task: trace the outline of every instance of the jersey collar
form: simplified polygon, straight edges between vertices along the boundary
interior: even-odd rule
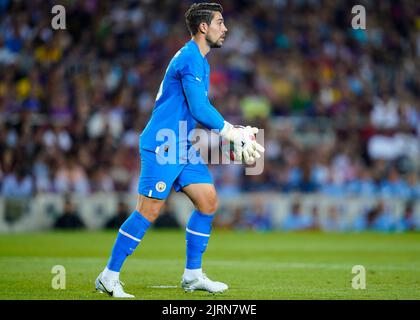
[[[196,42],[192,39],[188,42],[192,45],[191,46],[195,48],[195,49],[203,60],[207,59],[206,58],[206,56],[203,57],[201,54],[200,50]]]

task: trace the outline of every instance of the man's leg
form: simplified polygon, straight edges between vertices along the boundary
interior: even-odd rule
[[[190,278],[195,275],[201,275],[202,261],[202,256],[206,249],[209,239],[212,227],[212,222],[217,206],[217,197],[215,189],[212,184],[192,184],[182,189],[184,193],[190,198],[196,208],[191,215],[186,228],[186,243],[187,247],[186,252],[186,266],[184,274],[185,278]]]
[[[151,224],[155,221],[158,216],[160,210],[163,205],[165,200],[149,198],[142,195],[138,195],[136,209],[127,219],[120,228],[112,250],[111,256],[106,267],[97,280],[97,289],[104,291],[113,296],[126,297],[132,297],[132,296],[124,293],[122,289],[118,286],[117,290],[122,292],[114,292],[110,288],[115,288],[115,283],[119,283],[119,273],[123,264],[127,257],[133,253]]]
[[[208,279],[202,272],[202,256],[206,249],[209,240],[212,227],[212,222],[218,203],[216,191],[213,184],[207,183],[196,183],[185,186],[182,190],[191,200],[195,204],[195,209],[192,213],[186,228],[186,264],[183,276],[182,285],[186,291],[200,290],[204,290],[212,292],[223,292],[229,287],[221,282],[215,282]]]
[[[142,195],[138,195],[136,209],[126,220],[119,230],[116,241],[113,248],[112,253],[106,268],[111,271],[111,274],[119,272],[126,258],[133,253],[149,227],[157,218],[160,210],[163,205],[165,200],[149,198]]]
[[[102,292],[106,292],[113,296],[133,297],[124,293],[119,281],[119,273],[124,262],[128,256],[132,254],[151,224],[157,218],[166,198],[168,197],[174,181],[183,169],[183,166],[166,164],[162,165],[157,160],[159,156],[155,152],[143,149],[140,149],[141,159],[141,171],[139,179],[136,209],[120,228],[112,252],[111,256],[105,269],[98,277],[96,283],[96,288]],[[119,293],[115,293],[112,288],[116,288]]]

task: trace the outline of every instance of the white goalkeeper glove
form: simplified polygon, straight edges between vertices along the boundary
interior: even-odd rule
[[[265,150],[261,145],[257,143],[255,139],[255,135],[258,131],[258,128],[248,126],[246,127],[236,127],[229,123],[226,120],[223,128],[220,133],[221,136],[230,141],[234,143],[235,150],[239,150],[243,151],[239,153],[243,158],[247,164],[251,164],[255,162],[255,159],[261,158],[260,152],[264,152]]]
[[[243,129],[244,130],[244,134],[247,139],[245,139],[245,143],[250,145],[245,147],[244,150],[244,159],[247,164],[252,164],[258,159],[262,156],[259,154],[265,151],[265,150],[256,140],[256,136],[254,136],[258,133],[259,129],[255,127],[252,127],[248,126]]]

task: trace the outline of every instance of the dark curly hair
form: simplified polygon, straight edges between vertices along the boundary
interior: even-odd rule
[[[219,11],[217,12],[223,13],[223,9],[221,5],[217,3],[193,3],[190,7],[185,13],[186,23],[188,29],[191,34],[194,35],[198,32],[198,27],[200,23],[205,22],[210,25],[214,12]]]

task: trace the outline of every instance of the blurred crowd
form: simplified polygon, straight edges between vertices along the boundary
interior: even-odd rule
[[[352,1],[284,0],[248,1],[222,1],[225,21],[229,31],[223,48],[211,51],[208,57],[211,68],[211,101],[230,122],[237,124],[252,124],[264,129],[266,155],[263,175],[245,176],[241,165],[210,165],[220,196],[230,196],[246,191],[319,192],[330,195],[396,196],[409,200],[420,198],[420,5],[414,1],[356,1],[366,7],[367,30],[350,28]],[[90,194],[96,192],[136,192],[139,172],[138,138],[149,118],[160,83],[170,59],[189,38],[183,15],[192,2],[172,0],[160,1],[139,0],[133,1],[86,0],[50,1],[40,0],[22,1],[0,0],[0,191],[4,197],[28,196],[46,192]],[[66,10],[66,30],[51,29],[52,5],[62,3]]]
[[[53,224],[54,229],[67,230],[85,229],[87,226],[82,217],[82,215],[77,206],[73,201],[70,195],[64,195],[64,202],[62,211],[58,213]],[[127,203],[122,200],[119,200],[114,213],[106,219],[102,227],[104,229],[114,229],[118,230],[125,221],[130,215],[130,211]],[[181,226],[175,214],[169,206],[165,204],[162,209],[158,218],[154,222],[152,228],[163,228],[167,229],[174,228],[180,228]]]
[[[336,232],[358,232],[362,231],[393,232],[420,231],[420,220],[415,211],[415,203],[411,201],[405,202],[400,215],[396,215],[392,207],[381,199],[370,205],[366,205],[358,209],[357,215],[351,216],[345,206],[331,203],[325,208],[321,207],[316,204],[309,206],[304,206],[300,199],[297,198],[292,201],[281,220],[275,218],[273,205],[258,199],[250,206],[235,206],[231,215],[231,210],[222,207],[219,211],[214,224],[217,228],[241,231],[250,230],[262,232],[275,230],[292,231],[313,231]]]
[[[395,214],[395,207],[389,202],[379,199],[369,204],[365,203],[357,208],[356,214],[350,212],[344,203],[338,204],[332,202],[322,206],[316,203],[305,205],[303,200],[297,196],[290,203],[286,205],[281,217],[275,215],[275,203],[257,198],[249,205],[237,203],[233,206],[226,203],[220,206],[213,222],[213,227],[226,230],[264,232],[276,230],[289,231],[355,232],[365,231],[386,232],[420,231],[420,217],[415,214],[415,203],[411,201],[405,201],[402,205],[400,214]],[[64,195],[63,209],[55,214],[54,228],[71,230],[75,229],[88,228],[83,219],[84,215],[69,195]],[[119,229],[130,214],[129,206],[123,200],[119,200],[115,210],[102,222],[102,229]],[[173,209],[172,203],[167,203],[163,207],[159,216],[153,224],[153,228],[181,228],[180,218]]]

